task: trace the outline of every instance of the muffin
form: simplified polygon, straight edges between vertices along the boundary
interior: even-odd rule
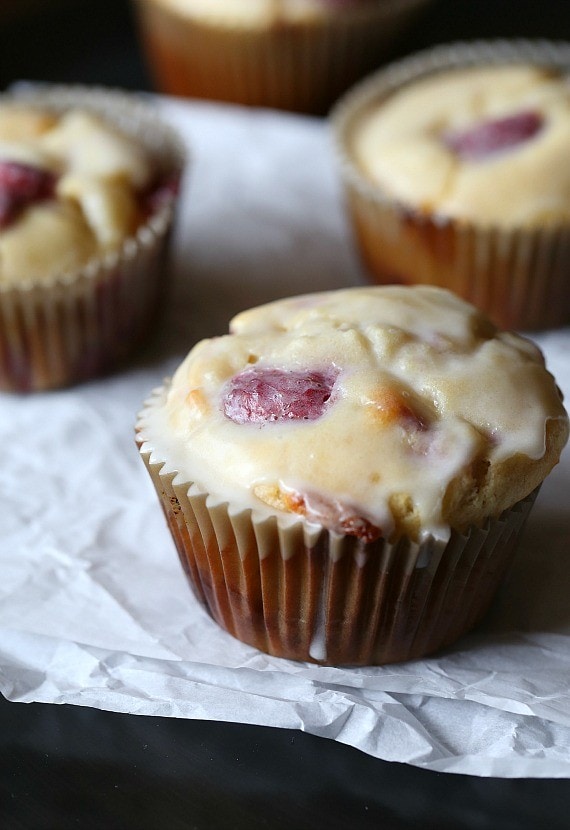
[[[450,644],[480,621],[512,559],[517,541],[541,482],[557,462],[568,435],[568,420],[557,388],[538,349],[522,336],[498,331],[486,316],[448,291],[433,287],[376,286],[333,291],[282,300],[242,313],[232,320],[230,334],[196,344],[174,375],[148,399],[137,424],[137,440],[195,594],[216,621],[235,637],[273,655],[326,664],[371,665],[417,658]]]
[[[460,44],[436,48],[391,65],[348,93],[333,113],[332,121],[349,214],[353,223],[358,246],[371,279],[379,282],[424,283],[447,287],[488,313],[496,323],[506,328],[539,329],[570,322],[570,296],[567,273],[570,263],[570,173],[566,160],[570,139],[570,88],[566,79],[570,61],[570,46],[518,41]]]
[[[28,92],[0,97],[0,389],[15,391],[31,391],[65,386],[109,370],[130,353],[148,329],[165,279],[162,262],[172,221],[183,160],[182,145],[170,129],[158,122],[152,108],[124,94],[77,88],[49,88],[39,93]]]
[[[324,112],[342,91],[379,64],[387,50],[420,8],[430,0],[243,0],[136,0],[141,38],[158,86],[162,91],[176,95],[214,99],[242,104],[308,112]]]

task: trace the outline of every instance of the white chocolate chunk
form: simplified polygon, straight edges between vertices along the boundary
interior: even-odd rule
[[[51,276],[70,272],[84,265],[97,251],[97,242],[81,213],[72,203],[61,203],[50,201],[33,206],[27,209],[17,223],[4,230],[0,235],[0,283],[14,283],[22,280],[22,275],[26,275],[28,279],[49,279]]]
[[[137,206],[131,190],[122,179],[103,179],[92,176],[70,175],[60,180],[57,189],[58,196],[76,201],[102,249],[112,250],[118,247],[123,239],[132,232],[136,226],[138,214]]]

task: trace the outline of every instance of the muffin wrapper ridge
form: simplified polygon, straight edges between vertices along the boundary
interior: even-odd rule
[[[437,71],[480,64],[525,62],[562,70],[570,70],[570,44],[512,40],[450,44],[430,49],[391,65],[365,80],[346,94],[333,111],[331,118],[348,211],[354,228],[357,245],[370,278],[379,283],[421,283],[448,288],[486,312],[499,325],[505,328],[540,329],[562,325],[570,321],[570,296],[568,275],[570,267],[570,226],[505,229],[416,212],[392,200],[367,181],[351,160],[349,135],[352,126],[373,102],[379,102],[406,85]]]
[[[253,106],[263,106],[296,111],[324,113],[342,92],[366,73],[374,69],[412,18],[429,0],[398,0],[388,3],[383,2],[333,15],[325,20],[279,24],[255,29],[226,22],[215,17],[191,18],[177,14],[154,0],[138,0],[141,36],[159,86],[167,93],[192,97],[209,98]]]
[[[166,285],[165,259],[176,206],[174,198],[157,209],[117,251],[91,260],[78,271],[44,280],[23,280],[16,285],[0,285],[0,389],[19,392],[37,391],[66,386],[98,375],[110,370],[131,354],[148,330]],[[184,164],[184,151],[181,142],[171,129],[157,119],[149,106],[128,95],[106,90],[48,86],[23,90],[4,99],[60,111],[76,106],[97,113],[142,142],[149,150],[160,176],[179,181]]]
[[[170,462],[161,457],[148,431],[144,413],[163,399],[164,387],[150,399],[137,424],[137,440],[143,461],[151,477],[172,534],[184,571],[196,596],[217,623],[236,638],[274,656],[331,665],[377,665],[419,658],[451,644],[481,621],[511,563],[523,527],[539,489],[501,515],[463,533],[453,531],[447,543],[430,538],[419,544],[405,537],[392,545],[382,539],[366,544],[352,536],[343,536],[303,521],[283,522],[274,515],[234,509],[226,502],[215,500],[193,483],[183,480]]]

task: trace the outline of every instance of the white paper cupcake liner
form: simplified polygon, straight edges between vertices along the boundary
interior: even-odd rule
[[[40,280],[22,278],[18,284],[0,285],[0,389],[24,392],[49,389],[73,384],[113,369],[134,350],[149,329],[166,282],[165,258],[176,205],[174,196],[157,209],[116,252],[90,261],[86,266],[71,273]],[[159,177],[179,179],[184,165],[184,151],[181,141],[168,126],[160,122],[152,107],[130,95],[107,90],[76,87],[30,87],[3,98],[59,112],[76,107],[96,112],[128,134],[140,140],[149,152]]]
[[[162,90],[171,94],[217,99],[242,104],[316,113],[325,111],[341,93],[365,74],[377,67],[410,21],[431,0],[399,0],[373,3],[367,6],[343,11],[315,21],[289,23],[257,28],[236,25],[219,15],[193,17],[180,15],[157,0],[137,0],[142,41],[147,49],[150,65]]]
[[[570,227],[566,225],[544,228],[522,228],[504,229],[420,213],[395,201],[366,179],[351,158],[350,134],[361,115],[402,87],[432,73],[452,68],[483,64],[528,63],[565,71],[570,70],[570,44],[520,40],[459,43],[436,47],[395,63],[366,79],[347,93],[334,109],[331,120],[340,172],[359,250],[371,280],[383,283],[393,282],[430,284],[448,288],[479,307],[504,328],[539,329],[561,325],[570,321],[570,297],[568,274],[570,267]]]
[[[147,402],[137,425],[137,441],[175,542],[181,562],[194,593],[216,622],[237,639],[277,656],[331,665],[374,665],[419,658],[451,644],[475,626],[486,611],[513,558],[520,535],[538,490],[496,518],[491,518],[464,533],[452,532],[448,542],[428,538],[420,544],[404,537],[393,544],[381,539],[370,544],[291,517],[256,509],[240,509],[201,490],[197,484],[181,479],[174,460],[162,454],[160,436],[153,434],[151,412],[164,401],[166,387],[157,390]]]

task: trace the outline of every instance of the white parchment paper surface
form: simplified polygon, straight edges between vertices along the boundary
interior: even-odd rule
[[[345,217],[326,124],[320,120],[215,105],[162,99],[163,112],[181,131],[193,152],[175,238],[170,297],[155,338],[125,371],[74,389],[24,397],[0,393],[0,689],[11,701],[67,703],[138,714],[262,724],[303,730],[357,747],[374,756],[436,770],[487,776],[570,777],[570,450],[542,488],[515,566],[483,626],[448,651],[430,659],[378,668],[332,669],[271,658],[234,640],[215,625],[195,600],[186,583],[149,478],[134,445],[133,423],[143,400],[201,337],[225,333],[230,316],[246,307],[287,295],[364,283]],[[563,392],[570,401],[570,328],[537,336]]]

